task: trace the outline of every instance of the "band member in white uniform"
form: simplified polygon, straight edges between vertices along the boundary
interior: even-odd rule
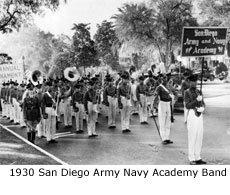
[[[173,143],[170,139],[171,118],[171,110],[170,106],[172,99],[172,93],[168,87],[167,86],[167,76],[165,75],[163,75],[161,84],[156,88],[156,94],[159,98],[160,101],[158,105],[158,116],[160,129],[160,133],[162,140],[162,144],[171,144]]]
[[[71,101],[71,88],[72,87],[68,86],[64,89],[64,93],[61,96],[62,101],[63,101],[64,117],[64,122],[65,128],[71,128],[72,126],[72,116]]]
[[[47,87],[47,91],[44,94],[42,98],[42,113],[44,120],[45,129],[47,141],[49,143],[57,143],[56,139],[55,141],[56,127],[56,115],[57,117],[56,108],[56,101],[55,92],[56,91],[52,90],[52,83],[49,81],[46,82]]]
[[[132,108],[132,112],[131,110],[132,115],[138,115],[138,103],[136,95],[137,82],[135,78],[130,78],[132,79],[131,84],[131,98]]]
[[[203,164],[207,163],[201,159],[201,154],[200,156],[202,146],[203,138],[203,113],[205,105],[204,102],[202,94],[196,87],[197,85],[197,75],[191,75],[188,79],[190,82],[190,88],[186,90],[184,95],[185,101],[185,105],[188,110],[187,122],[188,136],[188,157],[191,165]]]
[[[18,83],[16,81],[14,84],[14,89],[11,94],[12,101],[13,105],[13,114],[14,122],[17,126],[19,124],[20,118],[20,114],[19,110],[20,112],[19,108],[20,110],[19,104],[17,99],[17,95],[19,91]]]
[[[5,98],[6,90],[5,85],[6,87],[5,81],[3,84],[2,82],[1,94],[0,98],[1,98],[2,114],[2,117],[6,117],[6,113]]]
[[[98,136],[96,132],[96,128],[97,112],[98,112],[97,109],[98,99],[100,94],[97,94],[97,92],[95,88],[96,82],[94,82],[98,79],[92,78],[89,82],[89,88],[85,94],[84,99],[84,106],[87,116],[88,114],[87,121],[87,126],[89,139],[90,138],[97,136]]]
[[[19,119],[20,127],[22,128],[26,127],[26,125],[24,121],[23,113],[22,109],[23,103],[23,93],[24,95],[26,88],[25,90],[26,84],[22,83],[20,85],[20,88],[17,94],[17,99],[20,107],[19,112],[20,112]]]
[[[5,114],[8,120],[9,118],[10,120],[10,111],[9,96],[10,86],[10,82],[7,82],[6,84],[5,93],[5,97],[4,95],[5,101]]]
[[[104,91],[103,96],[103,104],[107,106],[108,108],[108,127],[111,128],[116,128],[116,121],[115,123],[116,117],[116,109],[117,103],[116,92],[116,88],[114,84],[113,83],[113,79],[111,77],[107,77],[107,80],[106,80],[108,84]]]
[[[9,94],[8,99],[9,97],[9,110],[10,118],[10,122],[14,122],[15,116],[15,114],[13,102],[15,87],[14,83],[12,80],[10,83]]]
[[[127,133],[130,132],[130,127],[129,129],[130,121],[131,103],[131,86],[129,83],[129,76],[128,72],[125,72],[122,76],[122,82],[120,86],[118,88],[117,92],[118,102],[118,106],[121,111],[121,128],[123,133]]]
[[[83,82],[77,81],[79,82],[74,85],[74,91],[72,96],[73,110],[75,115],[76,125],[76,134],[83,133],[83,122],[84,110],[83,99],[84,95],[83,86]]]
[[[139,82],[140,82],[136,89],[136,96],[139,103],[139,111],[140,123],[143,124],[148,124],[147,120],[148,116],[147,107],[147,95],[146,97],[147,91],[147,87],[144,83],[144,77],[143,75],[139,77]]]

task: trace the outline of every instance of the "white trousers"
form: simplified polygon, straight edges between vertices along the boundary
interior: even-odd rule
[[[3,104],[4,100],[2,98],[1,100],[2,112],[2,116],[6,116],[6,107],[4,103]]]
[[[140,95],[140,99],[141,105],[139,105],[139,112],[140,122],[147,122],[148,115],[147,110],[147,97],[145,95],[141,94]]]
[[[64,104],[63,100],[61,101],[60,101],[59,105],[58,114],[62,115],[63,113],[64,115]]]
[[[97,113],[97,111],[96,113],[97,109],[97,104],[93,104],[92,102],[88,102],[88,110],[87,125],[88,135],[95,135],[96,133],[96,129],[95,131],[96,127]]]
[[[15,112],[14,105],[13,104],[9,104],[10,120],[13,120],[14,122],[15,116]],[[12,101],[13,101],[13,100],[12,99]]]
[[[13,98],[12,101],[13,101],[14,111],[14,121],[15,123],[19,123],[20,119],[20,109],[19,104],[15,98]]]
[[[170,134],[171,121],[171,117],[170,102],[166,102],[160,101],[158,107],[158,116],[160,129],[160,133],[161,135],[162,141],[169,140]]]
[[[37,130],[38,134],[37,133],[38,137],[46,136],[45,121],[46,120],[42,118],[40,122],[37,126]]]
[[[72,126],[72,109],[70,105],[70,98],[66,99],[63,103],[64,115],[64,125],[67,126]]]
[[[19,122],[21,127],[26,126],[25,121],[24,123],[24,118],[22,109],[21,106],[19,112],[20,110],[20,117]]]
[[[6,118],[10,117],[10,104],[6,103],[5,106],[5,115],[8,117]]]
[[[138,104],[137,100],[133,100],[132,98],[131,102],[132,106],[131,109],[131,113],[133,114],[136,113],[134,114],[138,113]]]
[[[48,118],[44,120],[45,129],[47,140],[48,141],[49,141],[55,138],[56,128],[56,114],[55,109],[50,107],[46,107],[45,109],[45,113],[49,114],[48,115]]]
[[[190,109],[188,115],[187,121],[188,137],[188,157],[190,161],[194,161],[202,159],[201,158],[200,154],[201,152],[203,137],[203,114],[201,114],[198,118],[195,114],[194,110],[192,109]]]
[[[116,110],[117,102],[117,98],[109,96],[108,97],[109,106],[108,109],[108,126],[115,126],[116,124],[115,119],[116,121]]]
[[[121,110],[121,129],[124,130],[129,129],[130,121],[130,113],[131,101],[124,97],[121,97],[121,102],[123,106],[123,108]]]
[[[75,116],[76,124],[76,131],[83,130],[83,122],[84,108],[83,104],[79,104],[78,102],[74,103],[76,104],[76,108],[77,106],[79,110],[78,112],[74,112]]]

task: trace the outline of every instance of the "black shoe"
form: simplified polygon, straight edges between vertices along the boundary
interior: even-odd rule
[[[138,113],[134,113],[131,115],[138,115]]]
[[[205,164],[207,164],[207,162],[206,162],[201,159],[196,161],[195,160],[196,164],[200,165]]]
[[[93,138],[95,136],[91,135],[88,135],[88,138]]]
[[[174,142],[170,140],[164,140],[168,143],[166,144],[172,144]]]
[[[190,161],[190,163],[188,164],[193,165],[197,165],[196,161]]]
[[[78,130],[80,131],[76,131],[76,134],[81,134],[85,131],[82,130]]]
[[[69,125],[68,128],[72,128],[72,125]]]
[[[145,122],[143,123],[147,125],[149,123],[147,121],[143,121]]]
[[[46,137],[42,135],[40,138],[46,138]]]
[[[127,130],[122,130],[122,133],[127,133]]]
[[[17,123],[16,121],[15,125],[19,125],[18,121]]]
[[[163,146],[164,145],[168,144],[167,140],[163,140],[165,141],[162,141]]]
[[[68,129],[69,127],[70,126],[65,126],[65,129]]]
[[[48,143],[59,143],[57,141],[52,139],[53,140],[48,141]]]
[[[91,135],[94,137],[95,137],[99,136],[96,134]]]
[[[126,132],[131,132],[131,130],[127,129],[126,128]]]
[[[143,122],[139,123],[142,124],[146,124]]]
[[[11,120],[9,122],[11,123],[15,121]]]

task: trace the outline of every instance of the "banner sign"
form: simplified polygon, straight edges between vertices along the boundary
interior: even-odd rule
[[[184,27],[182,37],[182,51],[181,56],[184,57],[202,57],[207,56],[224,55],[226,44],[227,28],[215,27]]]
[[[0,64],[0,83],[4,83],[2,82],[7,81],[11,79],[14,81],[18,80],[17,81],[18,83],[22,82],[23,78],[23,65],[6,64],[2,64],[1,66]]]

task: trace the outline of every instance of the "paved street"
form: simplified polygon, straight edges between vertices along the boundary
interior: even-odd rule
[[[118,165],[129,164],[151,165],[158,164],[165,164],[169,165],[180,164],[188,164],[187,153],[187,131],[186,126],[183,122],[183,113],[175,113],[176,120],[172,126],[171,137],[174,142],[172,145],[162,145],[154,123],[153,119],[149,118],[149,125],[140,125],[138,116],[132,116],[131,121],[131,128],[132,132],[129,134],[122,134],[120,127],[120,117],[118,113],[117,118],[117,128],[113,130],[107,128],[105,115],[101,115],[97,127],[98,138],[89,139],[86,132],[86,123],[84,123],[84,134],[80,135],[74,133],[74,128],[65,130],[61,124],[57,133],[58,139],[58,144],[47,144],[45,139],[37,139],[37,145],[43,149],[69,164],[77,165],[98,164],[104,164],[108,165],[114,164]],[[203,86],[203,90],[207,107],[204,116],[204,138],[202,152],[202,157],[210,164],[230,164],[230,84],[214,81],[216,82],[208,82]],[[22,136],[26,138],[26,129],[21,129],[14,125],[10,124],[5,119],[0,121],[10,129]]]

